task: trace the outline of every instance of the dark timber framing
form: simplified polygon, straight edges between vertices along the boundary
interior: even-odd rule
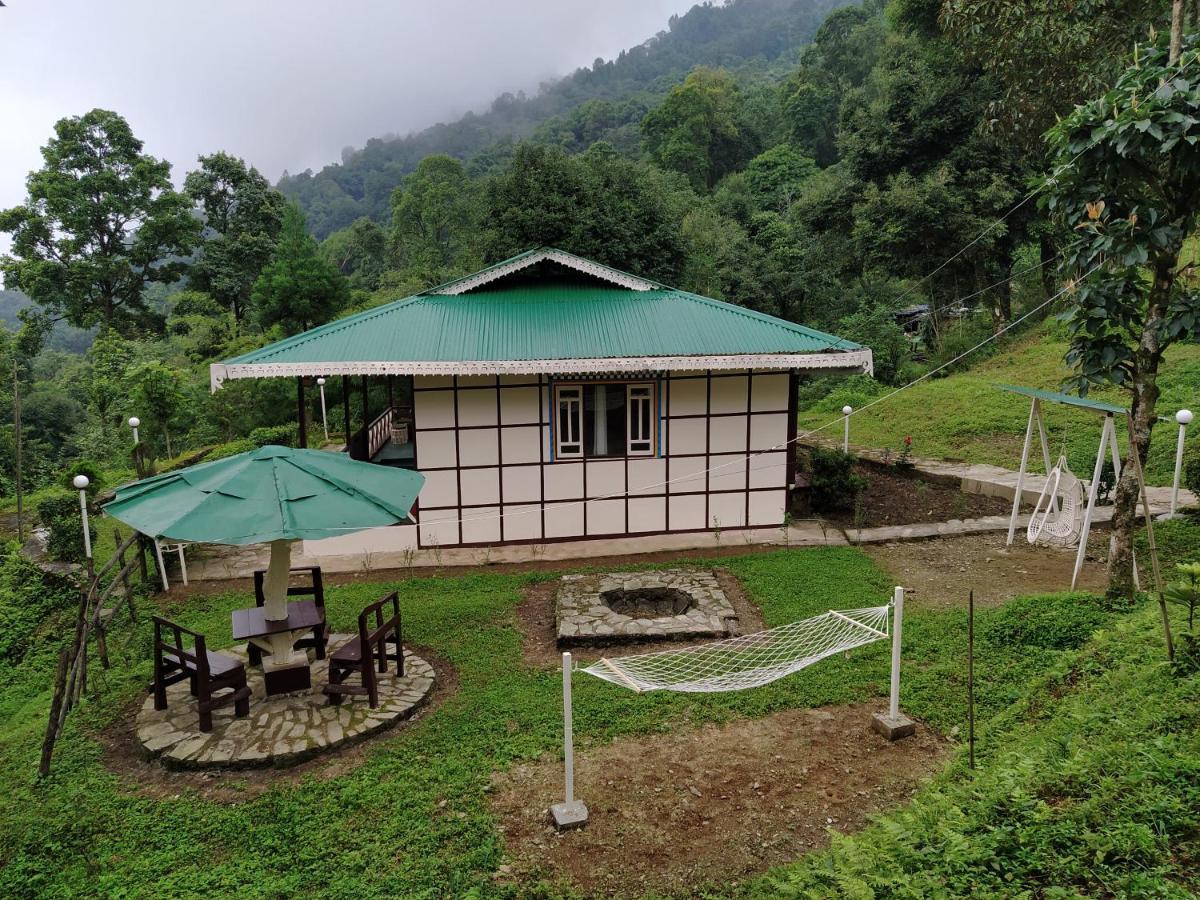
[[[418,378],[413,384],[415,466],[427,474],[449,479],[445,495],[426,496],[419,509],[418,546],[480,547],[498,544],[537,544],[628,536],[746,530],[782,526],[795,469],[791,451],[781,448],[777,483],[755,486],[749,455],[766,451],[765,445],[753,449],[756,417],[786,416],[787,423],[763,421],[770,431],[769,447],[795,439],[796,372],[784,370],[736,370],[677,375],[657,373],[609,378],[564,378],[545,376],[448,376],[434,383]],[[659,410],[655,452],[648,456],[556,459],[553,455],[553,410],[556,385],[594,382],[655,384],[655,409]],[[696,379],[704,381],[700,406],[674,415],[672,388]],[[516,449],[519,430],[537,429],[539,451],[530,459],[513,460],[505,450],[505,435],[511,435]],[[506,411],[506,389],[536,388],[539,413]],[[683,527],[682,509],[672,516],[673,500],[702,496],[703,527]],[[423,426],[420,397],[451,391],[449,402],[440,412],[444,422]],[[567,492],[549,489],[548,475],[558,468],[577,467],[580,489]],[[781,497],[779,521],[755,521],[754,497],[774,494]],[[495,472],[494,499],[490,488],[482,500],[468,496],[468,472]],[[744,416],[743,442],[713,444],[724,420],[733,421]],[[755,408],[755,387],[762,379],[787,379],[774,387],[776,401]],[[618,524],[600,512],[597,500],[613,493],[624,508]],[[695,450],[671,453],[672,436],[680,437],[685,427],[694,435]],[[426,453],[429,437],[447,435],[445,454],[435,462]],[[722,390],[719,405],[714,404],[715,385],[741,378],[746,386]],[[687,472],[739,462],[744,464],[691,479]],[[621,489],[614,489],[611,473],[596,481],[606,467],[621,467]],[[495,421],[483,413],[490,401],[472,394],[491,391],[495,398]],[[682,481],[639,492],[635,479],[653,485],[678,478]],[[537,492],[537,498],[512,491],[519,483]],[[641,528],[644,514],[657,518],[659,525]],[[495,436],[495,454],[480,442]],[[562,504],[578,504],[579,511],[563,510]],[[680,472],[679,461],[697,461]],[[562,516],[581,527],[563,525]],[[517,480],[519,475],[532,480],[526,485]],[[537,515],[523,510],[537,505]],[[714,526],[714,516],[728,521]],[[637,476],[630,471],[645,463]],[[522,525],[532,517],[533,528]],[[454,523],[438,528],[440,520]]]

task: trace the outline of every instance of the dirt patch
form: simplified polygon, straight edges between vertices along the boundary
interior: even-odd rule
[[[547,757],[495,776],[491,807],[499,818],[516,879],[544,876],[569,882],[586,893],[609,895],[676,894],[747,877],[828,845],[831,831],[849,833],[866,826],[868,817],[905,803],[923,782],[943,768],[951,746],[923,724],[912,737],[891,744],[870,729],[870,714],[883,708],[869,703],[782,712],[773,716],[685,732],[622,740],[577,755],[577,795],[587,803],[591,819],[585,828],[559,835],[548,823],[548,806],[562,799],[562,762]]]
[[[429,648],[405,646],[433,665],[437,680],[428,701],[411,716],[392,728],[286,768],[243,769],[169,770],[160,761],[149,759],[136,737],[135,717],[145,697],[140,695],[130,702],[118,721],[95,735],[103,748],[102,759],[105,766],[119,777],[124,789],[131,794],[158,799],[170,799],[184,793],[192,793],[206,800],[223,803],[237,803],[255,798],[270,788],[282,784],[296,784],[308,776],[323,780],[347,774],[363,762],[369,749],[397,734],[409,725],[431,714],[458,689],[458,676],[452,665]]]
[[[516,610],[517,622],[522,635],[523,658],[528,667],[551,667],[560,665],[562,650],[557,647],[555,595],[558,587],[558,580],[536,583],[525,589],[524,596]],[[717,567],[713,571],[722,590],[737,614],[739,634],[749,634],[766,628],[760,608],[751,601],[740,582],[728,569]],[[594,661],[604,656],[626,655],[693,646],[706,641],[661,641],[606,644],[603,648],[574,647],[570,650],[576,660]]]
[[[913,472],[904,472],[894,467],[860,462],[854,470],[868,481],[856,508],[829,513],[826,517],[828,521],[842,528],[897,526],[997,515],[1008,515],[1011,511],[1011,501],[963,492],[957,483],[949,483]]]
[[[968,591],[974,590],[977,604],[986,605],[1000,604],[1018,596],[1069,590],[1076,551],[1029,545],[1021,528],[1012,547],[1005,548],[1006,533],[1001,532],[862,546],[863,550],[898,583],[909,589],[912,603],[929,608],[944,608],[967,605]],[[1107,584],[1105,565],[1109,538],[1109,530],[1093,528],[1089,540],[1088,554],[1080,574],[1077,590],[1102,592]]]

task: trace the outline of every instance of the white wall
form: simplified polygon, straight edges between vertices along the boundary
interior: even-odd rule
[[[652,458],[554,461],[550,412],[551,381],[545,376],[416,377],[414,381],[416,464],[427,479],[416,508],[422,548],[697,530],[779,526],[783,522],[786,499],[786,451],[746,457],[787,440],[789,375],[785,372],[673,373],[657,381],[662,415],[658,454]]]

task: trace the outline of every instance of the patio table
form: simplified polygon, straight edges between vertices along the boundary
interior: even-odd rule
[[[265,692],[270,695],[308,688],[312,685],[307,653],[295,653],[292,648],[298,634],[323,627],[325,622],[324,610],[311,600],[291,602],[287,604],[287,618],[279,620],[266,619],[265,607],[255,607],[235,610],[232,614],[232,626],[233,638],[238,641],[245,640],[249,645],[249,657],[252,665],[263,665]],[[272,654],[269,661],[263,662],[263,649]]]

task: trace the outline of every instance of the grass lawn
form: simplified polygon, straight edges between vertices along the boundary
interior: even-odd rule
[[[851,442],[861,446],[898,451],[905,435],[912,435],[914,455],[997,465],[1015,469],[1019,462],[1029,409],[1028,398],[995,389],[999,382],[1058,391],[1069,374],[1063,361],[1068,341],[1048,324],[969,370],[926,381],[851,419]],[[1090,478],[1099,439],[1099,417],[1095,414],[1055,404],[1043,404],[1053,459],[1065,448],[1071,468],[1082,477]],[[1159,381],[1162,393],[1158,405],[1159,415],[1172,416],[1179,407],[1200,408],[1200,344],[1177,344],[1169,350]],[[859,387],[837,390],[799,415],[800,432],[822,426],[836,418],[838,423],[822,432],[826,437],[840,437],[840,409],[847,404],[857,408],[889,389],[861,381]],[[1150,484],[1169,484],[1173,473],[1176,426],[1171,421],[1156,428],[1146,471]],[[1126,405],[1122,392],[1110,388],[1092,390],[1091,397]],[[1200,441],[1200,429],[1192,427],[1190,444]],[[1117,422],[1124,454],[1125,441],[1123,420]]]
[[[336,777],[279,784],[238,804],[211,802],[184,787],[170,800],[143,797],[104,768],[95,731],[114,723],[150,679],[147,627],[110,638],[110,649],[129,658],[109,672],[102,696],[71,715],[46,784],[33,779],[49,700],[47,685],[55,647],[43,642],[18,666],[0,665],[0,850],[0,896],[451,896],[562,892],[559,885],[499,885],[492,877],[505,858],[485,790],[493,771],[558,750],[560,738],[560,673],[524,667],[514,613],[523,587],[550,574],[481,574],[332,587],[328,600],[333,627],[346,629],[358,608],[394,586],[402,593],[407,641],[433,649],[457,668],[459,690],[421,720],[371,743],[361,766]],[[1038,877],[1046,849],[1021,850],[1019,834],[972,853],[943,854],[935,841],[969,833],[947,811],[995,808],[1010,789],[1026,808],[1041,803],[1038,822],[1060,822],[1054,849],[1077,890],[1095,890],[1087,865],[1066,866],[1100,853],[1097,871],[1136,871],[1164,892],[1184,859],[1171,860],[1168,848],[1180,826],[1179,803],[1200,799],[1200,748],[1195,747],[1196,707],[1197,679],[1163,681],[1147,612],[1120,615],[1079,594],[1023,599],[980,614],[979,707],[985,765],[999,768],[981,788],[963,787],[953,773],[930,788],[913,813],[897,813],[853,845],[845,843],[749,888],[829,894],[828,885],[853,886],[863,865],[877,859],[899,894],[915,857],[900,852],[919,837],[926,861],[945,855],[964,874],[997,858],[1010,865],[1018,886]],[[751,692],[709,695],[634,694],[581,675],[575,682],[575,727],[579,751],[618,736],[655,733],[780,711],[884,696],[888,648],[881,642]],[[835,608],[877,605],[890,597],[889,579],[855,548],[820,548],[724,559],[773,626]],[[1113,821],[1110,850],[1078,830],[1072,804],[1087,803],[1093,776],[1117,779],[1100,794],[1107,802],[1136,789],[1121,773],[1095,771],[1099,759],[1078,757],[1070,729],[1038,705],[1108,675],[1126,680],[1102,684],[1068,708],[1082,715],[1108,689],[1115,703],[1135,703],[1134,691],[1175,706],[1140,710],[1120,734],[1146,754],[1137,809],[1094,809]],[[915,604],[906,616],[904,707],[944,733],[965,726],[965,614],[958,610],[928,611]],[[193,599],[170,613],[220,646],[230,644],[229,612],[250,602],[246,594],[228,593]],[[1036,783],[1034,768],[1052,751],[1063,808],[1017,790]],[[1135,822],[1148,792],[1161,797],[1158,819]],[[1006,761],[1017,740],[1031,742],[1029,766]],[[1169,723],[1192,725],[1192,734],[1165,739],[1161,729]],[[1122,629],[1090,651],[1093,632],[1116,624]],[[1176,762],[1170,754],[1186,749],[1191,755]],[[1124,634],[1137,652],[1124,654]]]

